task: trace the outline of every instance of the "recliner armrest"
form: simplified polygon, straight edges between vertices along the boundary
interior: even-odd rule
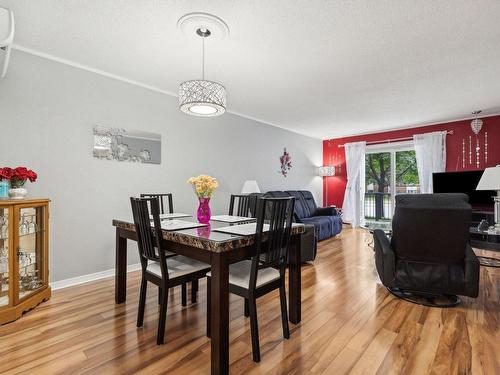
[[[465,277],[465,285],[466,295],[475,298],[478,296],[479,284],[479,280],[480,266],[479,261],[477,257],[469,244],[466,245],[465,256],[464,269]]]
[[[316,210],[316,211],[313,216],[335,216],[337,215],[337,211],[335,207],[318,207]]]
[[[376,229],[373,234],[374,241],[375,259],[376,267],[380,278],[383,284],[388,287],[395,287],[395,273],[396,257],[394,252],[391,246],[389,239],[385,233],[381,229]]]

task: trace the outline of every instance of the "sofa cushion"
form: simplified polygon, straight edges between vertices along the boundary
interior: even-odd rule
[[[332,222],[332,236],[334,236],[338,234],[342,231],[342,220],[340,216],[328,216],[328,217]]]
[[[295,216],[300,220],[302,220],[302,218],[310,217],[311,216],[309,211],[306,206],[302,196],[299,191],[290,191],[292,190],[284,192],[291,196],[295,197],[295,201],[294,212]]]
[[[316,213],[317,207],[314,197],[310,191],[306,191],[302,190],[298,192],[302,197],[305,206],[309,213],[308,217],[309,216],[314,216],[318,213]]]
[[[332,236],[332,222],[329,217],[321,216],[317,216],[315,217],[302,218],[303,223],[307,224],[311,224],[315,225],[316,235],[319,241],[328,238]]]

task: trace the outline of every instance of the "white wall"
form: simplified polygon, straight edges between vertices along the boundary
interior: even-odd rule
[[[39,179],[35,184],[27,184],[31,197],[49,197],[52,201],[51,210],[50,269],[52,282],[114,268],[114,229],[111,225],[112,217],[127,218],[131,217],[128,198],[141,192],[173,192],[175,211],[193,213],[197,205],[196,198],[186,180],[191,176],[205,173],[216,177],[221,184],[212,201],[213,213],[226,213],[229,194],[239,192],[245,179],[256,179],[263,191],[274,189],[311,189],[320,203],[321,199],[321,179],[315,176],[315,168],[322,163],[322,142],[317,140],[230,114],[210,119],[188,116],[178,111],[176,98],[14,50],[8,73],[0,85],[0,166],[12,166],[24,165],[38,172]],[[162,165],[147,165],[98,160],[92,157],[92,129],[95,124],[143,130],[162,134]],[[291,155],[293,167],[286,179],[279,174],[279,158],[284,146]],[[136,249],[130,248],[129,264],[138,262]],[[229,108],[231,104],[231,88],[228,89]]]

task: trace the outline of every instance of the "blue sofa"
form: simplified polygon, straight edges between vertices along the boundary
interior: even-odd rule
[[[295,197],[294,216],[295,221],[301,223],[314,225],[316,240],[323,240],[334,236],[340,233],[342,229],[342,219],[337,213],[336,209],[332,207],[318,207],[311,192],[303,190],[299,191],[289,190],[291,191],[271,191],[265,194],[274,197],[292,196]]]

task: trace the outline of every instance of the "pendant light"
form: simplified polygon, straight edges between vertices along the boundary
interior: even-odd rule
[[[218,116],[223,114],[226,110],[226,90],[224,86],[216,81],[205,80],[205,39],[211,37],[213,33],[209,27],[211,23],[217,22],[217,26],[215,29],[217,33],[225,28],[220,28],[220,21],[228,32],[227,26],[223,21],[216,17],[211,15],[200,13],[194,13],[185,16],[180,19],[178,23],[179,27],[184,31],[192,32],[193,30],[197,37],[201,38],[202,48],[202,70],[201,79],[191,80],[182,82],[179,87],[179,107],[182,112],[191,115],[205,117]]]

